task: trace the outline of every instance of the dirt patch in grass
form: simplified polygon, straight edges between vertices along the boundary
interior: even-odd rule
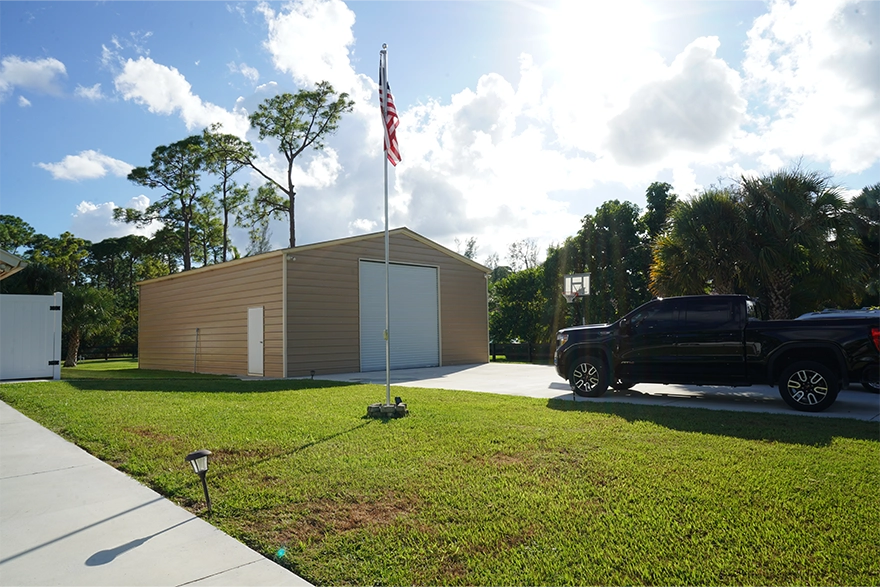
[[[274,508],[270,511],[255,512],[244,525],[245,531],[256,535],[263,534],[270,528],[275,535],[276,541],[280,544],[308,543],[323,540],[326,536],[371,528],[388,526],[403,516],[409,515],[416,510],[416,505],[411,498],[405,498],[398,496],[384,496],[376,500],[360,499],[355,500],[327,498],[290,506],[294,511],[279,512],[279,508]]]
[[[518,453],[514,454],[505,452],[497,452],[487,455],[478,455],[464,456],[462,460],[476,466],[484,466],[496,468],[512,467],[516,466],[530,470],[534,470],[534,462],[531,454]]]
[[[177,440],[177,437],[159,432],[153,429],[146,427],[125,427],[125,431],[141,437],[160,442],[172,442]]]
[[[532,458],[527,458],[521,454],[512,454],[499,452],[489,457],[487,462],[500,466],[520,466],[525,464],[529,465],[529,469],[534,468],[531,466],[532,462]]]
[[[468,550],[470,554],[489,555],[518,548],[533,541],[536,536],[540,535],[541,529],[533,524],[516,532],[509,532],[497,538],[494,542],[475,544],[471,545]]]
[[[293,531],[295,536],[320,537],[332,532],[336,533],[347,532],[364,528],[387,526],[399,518],[412,512],[415,508],[411,501],[393,497],[386,497],[378,501],[339,501],[326,499],[313,502],[307,505],[305,514]]]

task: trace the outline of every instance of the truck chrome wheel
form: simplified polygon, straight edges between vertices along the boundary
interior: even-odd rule
[[[862,385],[865,389],[865,391],[869,391],[872,393],[880,393],[880,382],[875,379],[862,379]]]
[[[779,385],[780,394],[786,403],[797,410],[815,412],[824,410],[834,402],[839,390],[839,383],[833,373],[826,367],[820,363],[809,361],[804,361],[790,365],[782,374]]]
[[[608,385],[607,371],[601,360],[593,357],[577,358],[569,370],[569,384],[574,393],[583,397],[597,397],[602,395],[606,392]]]

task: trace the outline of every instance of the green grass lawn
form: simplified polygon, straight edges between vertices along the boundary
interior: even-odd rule
[[[877,423],[787,415],[757,414],[619,404],[591,404],[443,390],[394,388],[408,402],[411,416],[386,422],[364,418],[367,404],[384,400],[384,386],[339,384],[311,380],[255,381],[165,373],[165,378],[139,378],[137,369],[101,370],[92,366],[92,377],[75,378],[65,369],[65,381],[1,385],[0,399],[208,520],[317,585],[635,585],[880,585],[880,430]],[[201,486],[183,457],[201,447],[214,452],[208,479],[215,513],[205,515]]]
[[[61,372],[61,379],[66,380],[95,379],[171,379],[184,378],[189,379],[196,378],[205,379],[227,378],[226,376],[205,374],[181,373],[155,370],[139,369],[137,360],[126,358],[113,358],[106,360],[89,360],[79,361],[77,367],[72,368],[62,367]]]

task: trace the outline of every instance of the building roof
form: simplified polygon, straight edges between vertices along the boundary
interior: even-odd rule
[[[27,262],[15,255],[4,250],[0,249],[0,281],[27,267]]]
[[[231,261],[204,266],[184,272],[169,275],[140,282],[136,285],[142,285],[170,279],[180,278],[186,275],[201,273],[209,271],[228,268],[266,258],[316,249],[324,248],[384,237],[384,231],[338,239],[283,249]],[[449,249],[405,227],[389,230],[389,235],[405,235],[425,245],[488,274],[490,269],[479,263]]]

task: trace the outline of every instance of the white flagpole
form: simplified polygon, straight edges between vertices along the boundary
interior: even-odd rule
[[[384,211],[385,229],[384,238],[385,260],[385,329],[384,333],[385,347],[386,389],[386,405],[391,405],[390,386],[390,289],[389,266],[389,251],[390,247],[389,228],[388,181],[388,141],[387,116],[388,91],[387,74],[387,44],[383,44],[383,48],[380,52],[381,73],[380,78],[380,90],[382,94],[382,100],[381,104],[383,128],[385,136],[383,152],[384,166]]]

